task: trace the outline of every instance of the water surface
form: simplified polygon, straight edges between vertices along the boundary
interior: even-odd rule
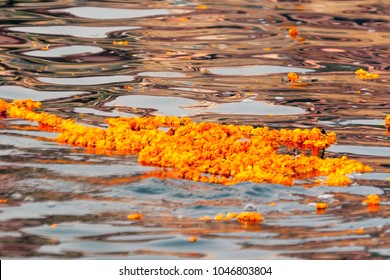
[[[137,156],[107,152],[102,154],[56,143],[52,140],[57,134],[39,131],[36,124],[14,119],[0,119],[0,254],[3,258],[160,259],[388,259],[390,247],[390,137],[384,133],[384,118],[390,111],[390,31],[390,11],[386,1],[248,1],[164,1],[39,2],[2,1],[0,7],[3,18],[0,30],[0,97],[7,100],[31,98],[43,102],[43,110],[88,125],[104,127],[106,117],[126,116],[187,115],[195,120],[283,128],[319,128],[338,133],[337,143],[324,155],[338,157],[345,155],[374,167],[371,174],[351,174],[352,184],[347,187],[314,186],[314,180],[301,180],[291,187],[272,184],[241,183],[230,187],[170,178],[162,169],[138,165]],[[250,209],[260,211],[264,218],[260,225],[244,226],[235,221],[199,220],[204,215],[215,217],[218,213],[241,212]],[[378,194],[382,200],[379,208],[369,208],[361,203],[368,194]],[[359,67],[380,74],[380,79],[357,79],[354,73]],[[287,72],[296,72],[300,77],[297,83],[287,82]],[[315,206],[318,201],[327,201],[328,210],[317,212]],[[127,215],[134,212],[144,214],[143,220],[128,220]],[[287,32],[292,27],[298,28],[298,38],[291,38]],[[189,236],[198,236],[198,242],[188,243]]]

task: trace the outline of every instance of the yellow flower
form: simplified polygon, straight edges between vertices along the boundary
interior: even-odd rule
[[[139,213],[132,213],[130,214],[126,217],[130,220],[141,220],[143,217],[143,215]]]
[[[299,77],[296,73],[292,72],[291,72],[289,73],[288,73],[287,77],[289,82],[297,82],[299,78]]]
[[[224,214],[221,213],[217,214],[214,218],[214,220],[218,220],[219,221],[223,219],[223,215]]]
[[[379,78],[379,74],[375,73],[370,73],[360,68],[356,71],[355,72],[356,76],[361,79],[375,79]]]
[[[380,197],[379,196],[375,194],[371,194],[370,196],[369,194],[363,202],[363,204],[372,205],[379,205],[380,201]]]
[[[323,202],[318,202],[316,205],[316,209],[319,210],[328,208],[327,207],[327,203]]]
[[[188,242],[191,242],[192,243],[197,241],[197,237],[196,236],[192,236],[188,238]]]

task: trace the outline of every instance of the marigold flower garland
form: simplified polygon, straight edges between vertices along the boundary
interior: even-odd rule
[[[59,142],[91,149],[117,151],[138,154],[138,159],[141,164],[176,169],[177,177],[198,181],[225,184],[227,185],[245,181],[274,183],[288,185],[294,185],[294,179],[313,178],[319,176],[327,176],[326,185],[348,185],[351,181],[346,175],[355,172],[370,172],[371,168],[358,161],[349,159],[345,156],[338,158],[329,158],[323,159],[317,156],[320,150],[327,148],[336,141],[335,133],[324,134],[317,128],[310,129],[274,130],[267,127],[257,127],[242,125],[226,125],[205,122],[195,123],[189,118],[168,117],[162,116],[143,118],[128,118],[122,117],[105,119],[109,126],[108,129],[88,127],[84,125],[75,123],[73,119],[63,119],[53,114],[35,112],[35,109],[40,108],[41,104],[31,100],[14,100],[12,104],[0,99],[0,112],[2,117],[19,118],[37,122],[42,130],[46,130],[60,132],[55,140]],[[311,151],[311,155],[302,154],[297,156],[278,152],[279,148],[284,147],[304,151]],[[167,131],[162,130],[166,126]]]

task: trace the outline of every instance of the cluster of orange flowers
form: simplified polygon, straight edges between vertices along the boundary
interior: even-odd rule
[[[386,128],[388,133],[390,133],[390,114],[386,116],[385,121]]]
[[[232,184],[245,181],[274,183],[288,185],[294,185],[294,179],[302,179],[320,176],[328,176],[326,183],[330,185],[345,185],[351,182],[346,175],[355,172],[370,172],[371,168],[358,161],[349,159],[345,156],[338,158],[329,158],[323,159],[317,156],[320,150],[327,148],[336,141],[335,133],[324,134],[317,128],[310,129],[274,130],[267,127],[257,127],[242,125],[225,125],[207,122],[195,123],[189,118],[168,117],[162,116],[143,118],[110,118],[105,121],[110,125],[107,129],[90,127],[76,123],[71,119],[65,120],[53,114],[35,112],[34,109],[40,107],[40,103],[29,100],[16,101],[8,103],[0,99],[0,112],[4,116],[29,120],[38,122],[40,129],[60,132],[55,141],[101,151],[117,151],[127,153],[138,154],[138,161],[143,165],[156,166],[173,169],[178,177],[196,181],[227,184]],[[311,151],[311,155],[302,154],[297,156],[279,152],[283,148],[305,151]]]
[[[379,78],[379,74],[375,73],[370,73],[362,69],[358,69],[355,73],[358,78],[365,79],[374,79]]]
[[[224,215],[221,213],[218,214],[212,219],[219,221],[229,221],[233,219],[237,220],[239,223],[243,224],[247,224],[251,225],[258,224],[262,221],[262,216],[260,212],[245,212],[239,213],[229,212]],[[199,220],[203,221],[207,221],[212,220],[211,216],[204,216],[199,218]]]

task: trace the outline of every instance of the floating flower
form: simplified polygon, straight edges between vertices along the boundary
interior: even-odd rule
[[[197,237],[196,236],[192,236],[188,238],[188,242],[191,242],[192,243],[197,241]]]
[[[127,46],[128,45],[128,41],[127,40],[119,41],[114,40],[113,43],[113,45],[123,45]]]
[[[132,213],[130,214],[126,217],[130,220],[141,220],[143,217],[143,215],[139,213]]]
[[[323,210],[327,208],[327,203],[325,202],[318,202],[316,205],[316,209],[319,210]]]
[[[238,214],[236,218],[238,219],[236,220],[242,224],[251,224],[251,225],[260,223],[262,219],[262,217],[261,213],[257,212],[245,212]]]
[[[363,202],[363,204],[370,205],[379,205],[380,201],[380,197],[379,196],[375,194],[371,194],[370,196],[369,194]]]
[[[336,172],[328,175],[327,179],[325,180],[325,184],[329,186],[345,186],[350,184],[351,183],[351,179],[347,176],[343,174],[340,174],[340,172]]]
[[[214,220],[218,220],[219,221],[223,219],[223,215],[224,214],[221,213],[217,214],[214,218]]]
[[[390,114],[386,116],[385,121],[385,125],[388,133],[390,133]],[[1,104],[0,107],[1,109]]]
[[[365,79],[374,79],[379,78],[379,74],[375,73],[370,73],[360,68],[356,71],[355,72],[355,73],[358,78]]]
[[[294,39],[298,36],[298,30],[295,28],[290,28],[288,32],[290,37]]]
[[[363,234],[364,233],[364,229],[362,228],[360,228],[356,230],[355,229],[355,233],[359,234]]]
[[[291,72],[289,73],[288,73],[287,77],[289,82],[297,82],[299,78],[299,77],[296,73],[292,72]]]

